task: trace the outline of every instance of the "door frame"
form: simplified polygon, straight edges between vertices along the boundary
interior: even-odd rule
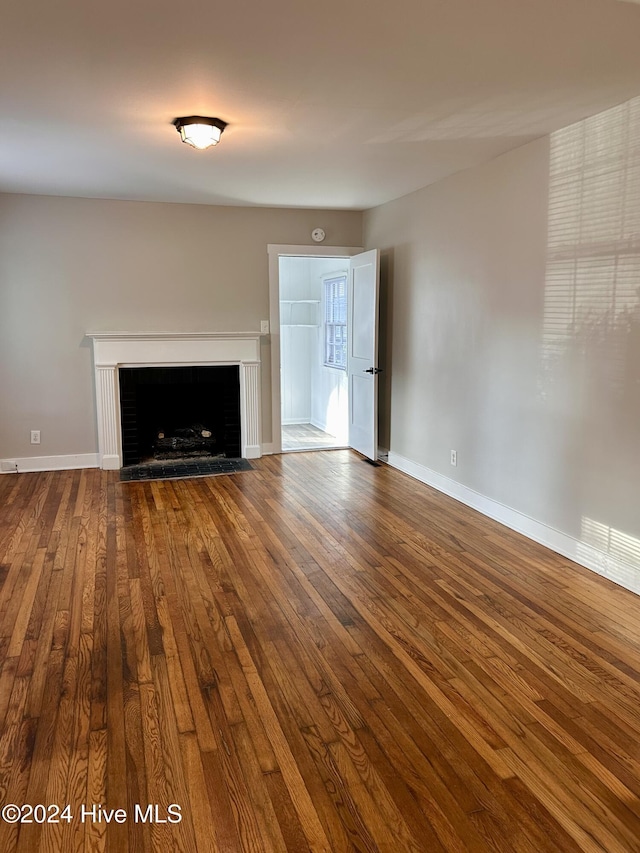
[[[349,258],[364,251],[362,247],[273,244],[267,244],[269,264],[269,290],[271,377],[272,441],[270,446],[263,446],[263,453],[282,453],[281,398],[281,383],[280,372],[281,368],[280,347],[280,295],[279,262],[281,257],[315,257],[319,258],[334,257],[338,259]]]

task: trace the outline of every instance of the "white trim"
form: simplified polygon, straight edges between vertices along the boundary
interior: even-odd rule
[[[95,332],[87,332],[85,336],[98,340],[142,341],[147,340],[179,340],[202,339],[206,340],[215,339],[258,339],[262,333],[252,331],[236,332],[131,332],[97,331]]]
[[[269,260],[269,286],[271,362],[272,428],[272,439],[273,453],[282,453],[281,416],[281,375],[280,342],[280,306],[279,261],[280,257],[324,257],[349,258],[362,252],[363,247],[343,247],[311,245],[268,244],[267,249]]]
[[[112,470],[122,467],[121,433],[118,368],[137,366],[158,367],[196,365],[209,366],[238,365],[240,377],[241,435],[241,453],[243,458],[257,458],[261,455],[260,438],[261,428],[260,333],[256,332],[174,332],[87,332],[93,340],[99,455],[100,468]]]
[[[262,443],[262,455],[272,455],[276,452],[274,449],[274,444],[271,442],[267,443]]]
[[[362,247],[327,246],[313,245],[271,244],[267,244],[268,255],[278,257],[282,256],[305,257],[343,257],[347,258],[360,253],[364,251]]]
[[[99,457],[97,453],[30,457],[0,460],[0,473],[18,473],[95,468],[99,467]]]
[[[252,362],[243,361],[239,364],[240,392],[240,405],[241,451],[242,457],[250,459],[261,457],[260,392],[260,361]]]
[[[453,498],[561,555],[635,593],[640,593],[640,568],[613,557],[605,552],[481,494],[470,488],[390,450],[387,463],[393,467]]]

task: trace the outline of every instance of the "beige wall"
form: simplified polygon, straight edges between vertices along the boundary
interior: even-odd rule
[[[259,331],[261,319],[269,318],[267,243],[309,245],[312,227],[323,226],[329,245],[360,245],[362,217],[359,212],[225,207],[48,197],[0,194],[0,435],[0,458],[97,452],[96,422],[90,345],[84,337],[86,331]],[[270,355],[268,343],[263,348],[263,439],[270,442]],[[37,448],[29,443],[29,430],[41,429],[43,443]]]
[[[640,478],[640,314],[629,281],[640,287],[640,233],[624,236],[624,247],[601,249],[610,253],[606,272],[599,258],[587,257],[577,271],[569,248],[553,243],[563,220],[557,213],[561,181],[555,186],[550,230],[550,152],[572,140],[556,136],[537,141],[401,199],[364,213],[365,246],[382,248],[387,289],[388,382],[380,442],[395,453],[570,536],[640,567],[640,517],[638,498]],[[571,201],[576,233],[598,232],[604,198],[595,198],[591,210],[584,198],[580,212]],[[639,193],[616,220],[640,222]],[[572,300],[590,304],[581,323],[568,317]],[[622,286],[621,258],[626,265],[627,302],[624,306],[612,291]],[[458,450],[458,467],[450,466],[450,449]],[[625,195],[615,188],[611,200]]]

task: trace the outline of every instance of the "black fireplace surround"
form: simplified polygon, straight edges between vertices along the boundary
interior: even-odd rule
[[[241,454],[239,366],[200,366],[119,368],[123,466],[135,465],[152,460],[203,457],[239,458]]]

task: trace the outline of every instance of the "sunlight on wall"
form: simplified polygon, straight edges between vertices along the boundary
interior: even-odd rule
[[[605,349],[609,380],[615,384],[620,382],[624,349],[630,326],[637,314],[640,291],[640,97],[552,134],[551,139],[547,276],[545,298],[543,344],[547,370],[571,347],[583,353],[589,348],[598,348],[600,360]]]
[[[578,558],[589,559],[591,547],[608,555],[616,561],[615,581],[628,588],[635,589],[638,585],[638,575],[637,571],[640,567],[640,539],[589,518],[582,518],[581,541],[577,554]]]
[[[328,432],[336,437],[337,443],[345,445],[348,441],[348,422],[347,383],[346,374],[344,374],[344,379],[341,384],[333,388],[326,406],[325,418],[326,428]]]
[[[640,461],[640,97],[551,134],[547,265],[545,287],[539,393],[549,415],[548,457],[556,476],[555,493],[576,512],[575,533],[585,554],[606,568],[605,574],[635,589],[640,581],[640,540],[620,530],[625,528],[639,536],[638,517],[634,507]]]

